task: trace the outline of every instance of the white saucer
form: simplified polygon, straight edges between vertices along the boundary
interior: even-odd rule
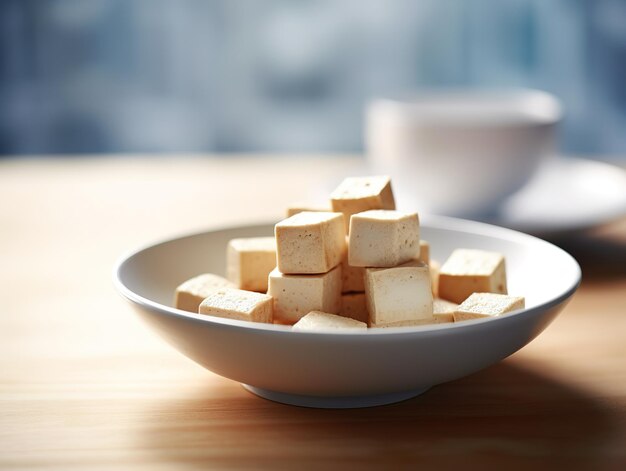
[[[490,223],[534,234],[554,234],[587,229],[607,223],[626,215],[626,171],[609,164],[585,159],[564,157],[549,161],[524,188],[504,201],[497,214],[484,219]]]

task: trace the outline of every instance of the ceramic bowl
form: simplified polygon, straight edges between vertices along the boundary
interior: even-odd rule
[[[550,243],[528,235],[486,224],[444,217],[421,217],[421,238],[430,241],[432,258],[442,261],[457,247],[493,250],[505,254],[508,274],[509,294],[526,296],[526,309],[497,318],[426,326],[367,330],[362,332],[328,333],[294,332],[287,326],[259,324],[200,315],[175,309],[172,305],[175,286],[201,272],[224,273],[226,244],[230,238],[273,235],[273,224],[265,224],[214,230],[169,240],[142,248],[123,257],[116,266],[114,276],[116,287],[135,309],[162,337],[183,354],[216,374],[240,382],[253,393],[272,400],[295,405],[318,407],[361,407],[392,403],[415,396],[436,385],[463,377],[498,362],[528,344],[551,323],[578,287],[581,277],[580,267],[570,255]]]
[[[398,199],[407,201],[427,212],[459,216],[481,216],[490,213],[497,208],[503,198],[522,188],[544,161],[554,154],[557,126],[562,117],[561,105],[555,96],[536,90],[469,90],[426,91],[404,98],[374,100],[368,107],[366,117],[366,146],[368,158],[374,173],[390,174],[398,191]]]

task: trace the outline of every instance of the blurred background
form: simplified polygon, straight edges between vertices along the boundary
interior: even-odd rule
[[[560,148],[567,154],[626,155],[626,0],[342,0],[209,0],[1,0],[0,5],[0,151],[1,155],[96,153],[199,152],[361,152],[363,147],[362,127],[364,105],[373,97],[432,87],[533,87],[551,92],[562,100],[567,115],[560,134]]]

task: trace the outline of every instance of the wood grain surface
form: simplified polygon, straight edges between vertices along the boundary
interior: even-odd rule
[[[212,158],[195,156],[159,157],[6,160],[0,163],[0,468],[9,470],[192,469],[381,469],[528,469],[626,469],[626,219],[588,234],[571,234],[554,241],[572,253],[583,266],[584,278],[579,292],[552,326],[530,345],[499,364],[468,377],[436,387],[420,397],[394,405],[360,410],[314,410],[276,404],[247,393],[241,386],[202,369],[165,344],[134,316],[130,307],[113,291],[112,264],[126,250],[158,239],[219,226],[278,218],[288,203],[309,198],[351,173],[359,172],[359,158],[265,157]]]

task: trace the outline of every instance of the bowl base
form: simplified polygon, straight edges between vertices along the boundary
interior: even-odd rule
[[[386,405],[399,402],[413,398],[427,391],[429,388],[403,392],[375,395],[338,397],[312,396],[292,394],[285,393],[259,388],[242,383],[243,387],[250,392],[261,397],[275,402],[302,407],[336,409],[361,408]]]

